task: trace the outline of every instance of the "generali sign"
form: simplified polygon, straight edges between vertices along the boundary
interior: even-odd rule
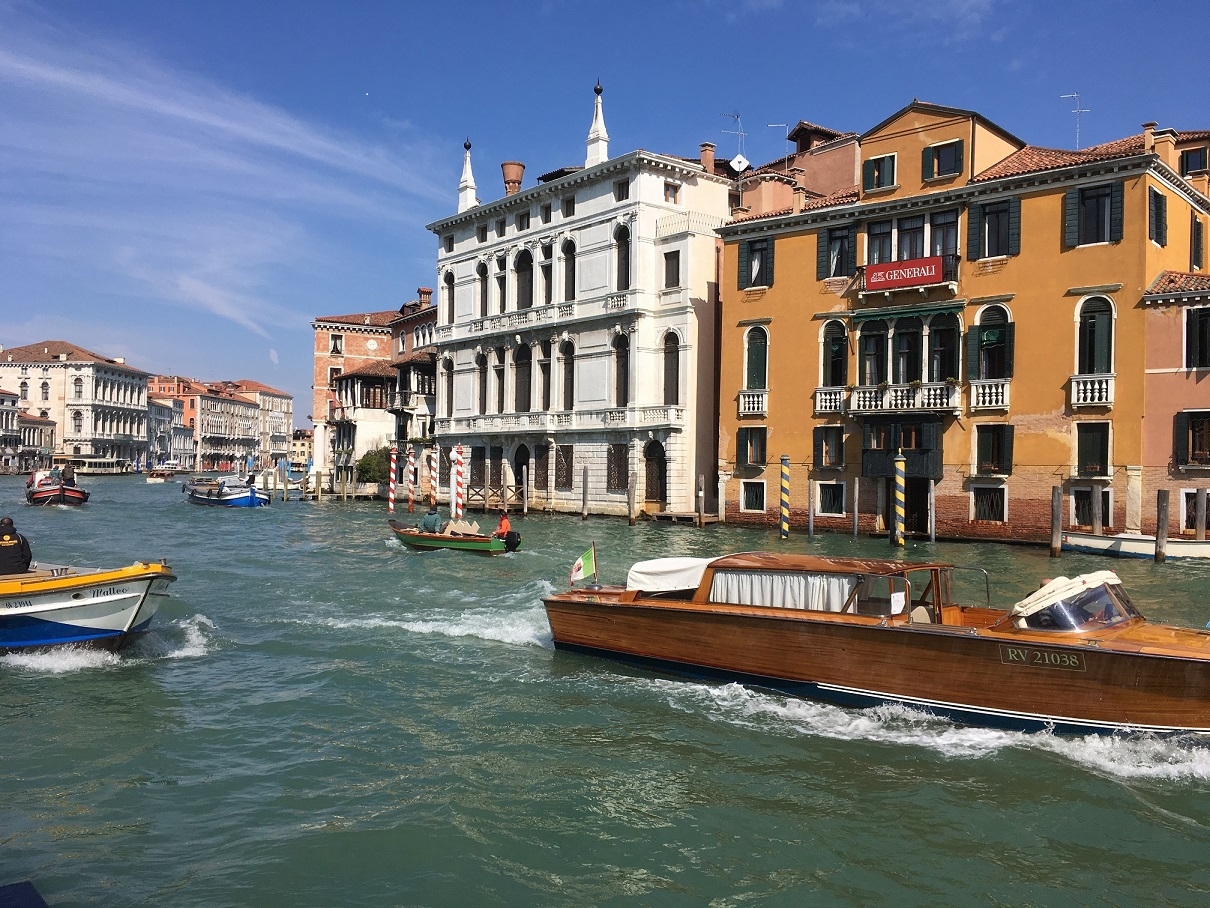
[[[943,279],[943,260],[941,256],[935,256],[924,258],[865,266],[865,291],[870,292],[941,283]]]

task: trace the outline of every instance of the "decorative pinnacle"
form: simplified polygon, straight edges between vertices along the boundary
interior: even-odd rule
[[[603,94],[603,89],[600,83],[599,79],[598,79],[594,89],[595,95],[599,96]]]
[[[469,152],[472,146],[468,136],[464,144],[464,149]]]

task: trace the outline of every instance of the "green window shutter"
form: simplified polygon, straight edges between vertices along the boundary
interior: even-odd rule
[[[967,260],[972,261],[980,259],[983,253],[982,244],[983,220],[983,206],[978,204],[971,204],[968,209]]]
[[[737,275],[738,289],[743,289],[747,287],[749,283],[749,262],[750,258],[749,247],[749,242],[739,242]]]
[[[736,462],[736,467],[745,467],[749,465],[747,457],[748,449],[748,429],[744,428],[740,428],[737,433]]]
[[[1122,181],[1117,181],[1111,185],[1110,216],[1110,242],[1117,242],[1122,240],[1123,232],[1124,185]]]
[[[996,428],[992,426],[977,426],[975,431],[977,440],[976,463],[976,473],[981,474],[985,472],[985,465],[990,464],[992,451],[992,435]]]
[[[1013,456],[1014,426],[1010,424],[1002,427],[1001,460],[1001,472],[1011,476],[1013,465]]]
[[[817,470],[823,463],[824,430],[823,427],[815,427],[813,430],[813,465]]]
[[[1157,241],[1160,246],[1166,246],[1167,242],[1167,197],[1161,193],[1158,198],[1158,202],[1157,211],[1158,215],[1157,234]]]
[[[1189,417],[1187,413],[1176,413],[1174,419],[1174,460],[1177,466],[1186,466],[1189,461]]]
[[[849,225],[848,231],[846,275],[851,276],[856,274],[857,227],[856,223]]]
[[[871,159],[863,162],[863,188],[866,192],[875,188],[875,161]]]
[[[1190,269],[1191,270],[1201,269],[1203,265],[1203,223],[1194,211],[1191,215]]]
[[[1153,188],[1148,188],[1148,238],[1153,241],[1157,241],[1158,229],[1158,215],[1157,213],[1159,193]]]
[[[972,326],[966,333],[966,377],[967,381],[975,380],[981,378],[980,369],[980,358],[981,336],[980,329],[976,326]]]
[[[927,181],[933,178],[935,173],[934,169],[935,159],[935,149],[930,147],[925,147],[922,153],[922,179]]]
[[[956,143],[956,157],[959,163],[959,173],[963,172],[965,168],[964,147],[964,140],[959,139]]]
[[[940,423],[935,421],[925,421],[921,427],[921,439],[923,448],[930,451],[936,449],[939,445]]]
[[[1200,317],[1200,309],[1187,309],[1185,313],[1186,321],[1186,368],[1196,368],[1201,361],[1199,321]]]
[[[863,426],[863,450],[867,451],[872,449],[873,437],[872,426],[868,423]]]
[[[1064,245],[1068,248],[1073,248],[1079,245],[1079,190],[1073,189],[1066,192],[1064,198]]]
[[[822,229],[817,232],[817,280],[823,280],[829,277],[829,237],[827,229]]]
[[[1111,353],[1111,337],[1112,321],[1110,312],[1100,312],[1095,314],[1092,327],[1093,335],[1094,374],[1105,374],[1110,371]]]
[[[890,440],[890,454],[894,455],[897,454],[902,444],[901,423],[894,423],[891,425]]]
[[[897,158],[888,155],[885,159],[887,168],[889,168],[889,178],[881,185],[886,186],[895,186],[897,181],[896,166]]]
[[[1015,344],[1015,323],[1010,322],[1004,326],[1005,336],[1005,374],[1006,378],[1013,378],[1013,371]]]
[[[1009,200],[1009,229],[1008,242],[1009,246],[1008,255],[1020,255],[1020,220],[1021,204],[1019,198],[1014,197]]]
[[[767,243],[766,253],[765,276],[762,285],[770,287],[774,285],[774,259],[775,241],[771,236]]]

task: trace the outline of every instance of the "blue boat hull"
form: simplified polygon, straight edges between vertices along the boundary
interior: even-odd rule
[[[208,489],[199,488],[187,490],[187,496],[190,503],[206,506],[217,507],[260,507],[269,505],[270,499],[268,494],[253,488],[231,489]]]

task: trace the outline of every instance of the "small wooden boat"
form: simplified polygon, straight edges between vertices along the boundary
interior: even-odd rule
[[[1102,571],[1074,578],[1056,578],[1008,610],[952,602],[954,565],[749,553],[713,559],[663,559],[635,564],[624,587],[575,588],[544,600],[555,647],[693,675],[726,679],[847,706],[903,705],[969,724],[1076,734],[1126,731],[1210,733],[1210,631],[1152,625],[1137,611],[1115,573]]]
[[[131,637],[147,630],[169,585],[176,577],[164,563],[138,562],[127,567],[112,569],[96,569],[40,564],[23,574],[0,575],[0,650],[15,650],[65,644],[91,644],[115,650],[125,645]]]
[[[493,536],[474,533],[461,534],[450,531],[443,533],[434,533],[424,532],[415,527],[403,525],[391,519],[388,524],[401,542],[410,548],[426,551],[441,549],[452,549],[490,555],[496,555],[513,551],[520,547],[520,536],[514,533],[509,534],[516,540],[504,539]]]
[[[224,480],[200,480],[196,478],[182,486],[190,503],[206,506],[225,507],[256,507],[267,506],[271,503],[269,494],[253,487],[241,484],[229,484]]]
[[[149,471],[145,479],[146,483],[164,483],[173,479],[176,471],[169,469],[156,468]]]
[[[90,496],[88,491],[76,485],[74,481],[66,482],[62,477],[59,469],[34,471],[27,482],[26,493],[27,503],[33,505],[52,505],[56,504],[77,505],[87,502]]]
[[[1124,533],[1109,535],[1098,535],[1083,532],[1065,531],[1062,535],[1062,549],[1070,551],[1124,557],[1153,558],[1155,550],[1155,536],[1135,533]],[[1165,558],[1210,558],[1210,540],[1201,541],[1177,536],[1167,538],[1165,548]]]

